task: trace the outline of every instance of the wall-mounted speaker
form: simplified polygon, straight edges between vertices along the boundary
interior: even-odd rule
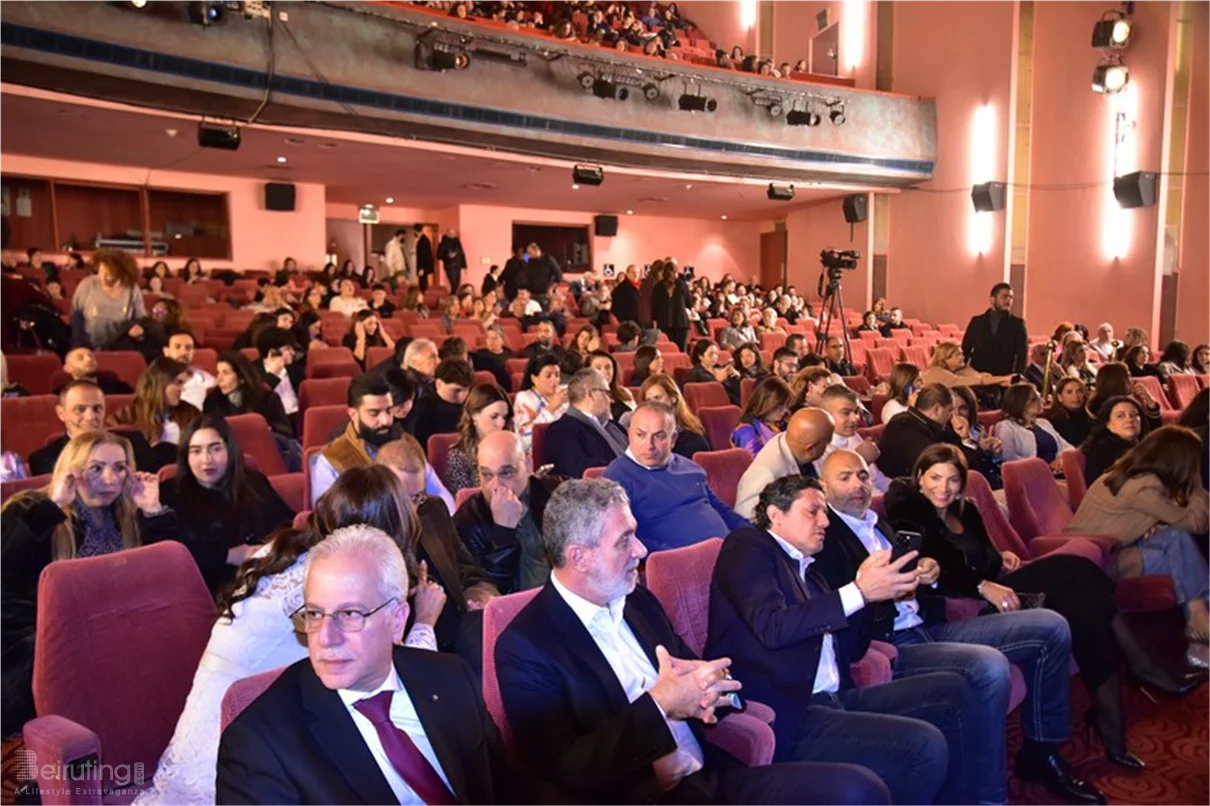
[[[294,184],[284,183],[265,183],[265,209],[272,211],[295,211],[296,191]]]
[[[1004,209],[1006,184],[1001,182],[987,182],[972,187],[971,198],[976,212],[992,212]]]
[[[594,232],[596,236],[603,237],[612,237],[616,236],[618,228],[618,216],[614,215],[599,215],[594,218]]]
[[[867,212],[868,196],[864,194],[854,194],[843,197],[843,209],[846,223],[853,224],[863,222],[867,220]]]
[[[1114,178],[1113,187],[1114,197],[1122,208],[1129,209],[1154,206],[1156,202],[1156,185],[1157,173],[1141,171]]]

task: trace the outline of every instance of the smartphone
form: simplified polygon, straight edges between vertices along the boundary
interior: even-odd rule
[[[922,536],[919,532],[907,531],[897,531],[892,542],[892,550],[890,562],[894,563],[900,558],[912,551],[920,552],[922,545]],[[906,564],[900,569],[900,573],[908,573],[917,570],[918,556]]]
[[[1044,607],[1045,599],[1045,593],[1018,593],[1017,596],[1022,610],[1031,609],[1035,609]]]

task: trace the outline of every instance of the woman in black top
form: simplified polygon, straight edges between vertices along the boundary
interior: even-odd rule
[[[1186,694],[1192,684],[1159,667],[1133,637],[1117,611],[1113,582],[1098,565],[1084,557],[1056,553],[1025,563],[1011,551],[998,551],[989,537],[977,508],[964,498],[968,469],[962,452],[952,445],[938,444],[926,449],[916,462],[911,479],[895,479],[884,498],[888,519],[896,529],[919,532],[923,539],[921,555],[936,560],[942,571],[937,584],[943,594],[986,599],[985,613],[1011,612],[1022,608],[1019,594],[1044,595],[1046,607],[1065,617],[1071,627],[1072,653],[1080,666],[1080,674],[1095,703],[1086,716],[1087,724],[1100,735],[1110,762],[1138,771],[1145,765],[1126,749],[1124,716],[1118,679],[1119,650],[1132,673],[1163,690]]]
[[[385,347],[393,349],[395,342],[382,325],[379,315],[370,309],[364,309],[354,314],[350,327],[342,339],[342,344],[352,352],[355,358],[362,368],[366,370],[366,356],[370,347]]]
[[[1144,434],[1143,409],[1133,397],[1119,396],[1105,401],[1095,421],[1095,425],[1089,436],[1079,447],[1085,458],[1085,483],[1090,486],[1122,456],[1137,444]]]
[[[277,528],[290,526],[295,514],[261,473],[245,466],[243,456],[224,418],[205,415],[186,428],[181,439],[176,476],[162,483],[161,499],[176,512],[187,544],[214,547],[212,561],[199,567],[209,588],[216,593],[235,578],[236,569]]]
[[[1103,365],[1097,371],[1095,389],[1088,403],[1089,413],[1095,417],[1099,415],[1103,404],[1110,399],[1121,396],[1127,396],[1136,399],[1143,411],[1145,434],[1163,425],[1159,402],[1154,400],[1143,386],[1133,381],[1125,363],[1111,362]]]
[[[654,345],[642,345],[635,351],[634,370],[632,377],[631,386],[641,386],[648,378],[654,375],[663,374],[665,361],[662,354]]]
[[[696,415],[690,410],[674,380],[667,375],[657,374],[649,377],[641,387],[638,396],[640,402],[653,401],[663,403],[674,410],[678,434],[672,451],[690,460],[696,452],[711,451],[711,446],[706,438],[703,425]]]
[[[1043,416],[1048,419],[1057,432],[1071,445],[1079,446],[1087,439],[1094,426],[1094,419],[1089,413],[1086,407],[1087,392],[1084,383],[1078,378],[1069,377],[1060,379],[1055,388],[1053,405]]]
[[[231,350],[220,353],[216,362],[216,386],[210,389],[203,404],[203,412],[214,417],[227,417],[249,413],[257,413],[264,417],[274,434],[293,440],[295,433],[278,394],[268,388],[247,358],[238,351]]]
[[[741,377],[759,381],[768,375],[768,371],[764,366],[759,347],[756,343],[749,342],[740,346],[735,353],[737,367]]]
[[[685,350],[689,330],[688,307],[691,299],[682,276],[678,274],[676,266],[670,263],[664,267],[662,276],[652,289],[651,300],[651,310],[653,319],[657,327],[668,335],[681,351]]]
[[[691,354],[692,366],[685,382],[715,382],[722,383],[732,404],[740,406],[740,374],[733,361],[724,366],[717,366],[719,348],[713,340],[701,339],[694,343]]]
[[[1132,377],[1155,377],[1162,380],[1162,376],[1157,366],[1148,362],[1151,356],[1150,349],[1145,343],[1130,348],[1125,354],[1123,359]]]

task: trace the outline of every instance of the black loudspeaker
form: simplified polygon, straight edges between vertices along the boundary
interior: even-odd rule
[[[295,211],[295,188],[294,184],[278,183],[266,183],[265,188],[265,209],[272,211]]]
[[[1006,184],[999,182],[987,182],[972,187],[971,198],[976,212],[992,212],[1004,209]]]
[[[868,196],[863,194],[854,194],[843,197],[843,209],[846,223],[854,224],[863,222],[867,220],[867,212]]]
[[[605,237],[612,237],[616,236],[618,228],[618,216],[614,215],[599,215],[594,218],[594,231],[596,236]]]
[[[1156,173],[1143,171],[1115,177],[1113,185],[1114,197],[1122,208],[1127,209],[1155,206],[1156,200]]]

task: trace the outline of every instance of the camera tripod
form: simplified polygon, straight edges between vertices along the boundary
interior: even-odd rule
[[[840,277],[829,274],[828,281],[825,287],[821,276],[821,285],[823,292],[821,302],[821,312],[817,327],[817,342],[815,351],[817,355],[824,355],[831,325],[838,319],[842,322],[841,337],[843,345],[843,360],[852,363],[852,354],[849,333],[844,321],[844,309]]]

